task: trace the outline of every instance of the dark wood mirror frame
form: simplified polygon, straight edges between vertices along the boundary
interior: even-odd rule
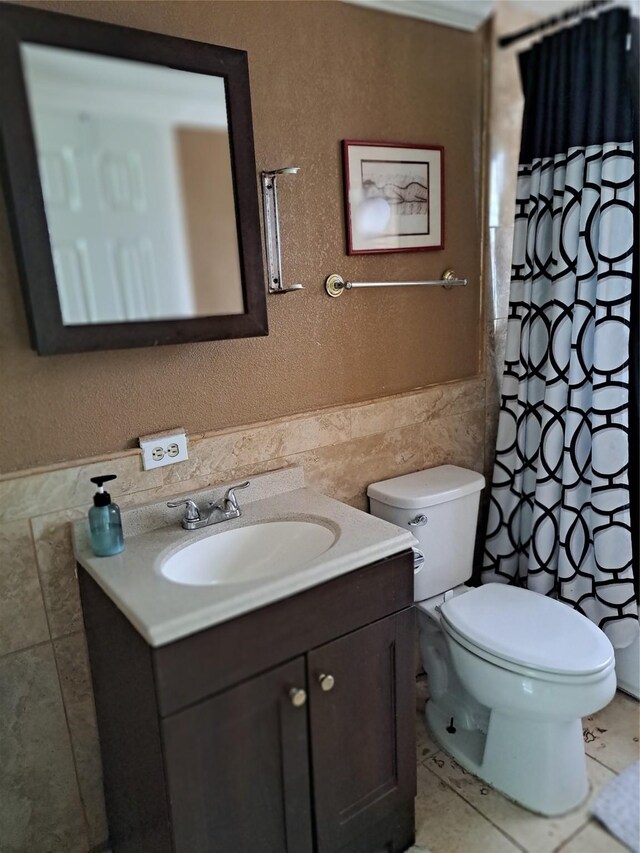
[[[40,355],[181,343],[266,335],[268,331],[251,109],[247,52],[10,4],[0,3],[0,104],[1,162],[5,194],[33,347]],[[245,313],[184,319],[64,326],[62,320],[20,52],[20,42],[65,48],[222,77],[225,83],[239,250]]]

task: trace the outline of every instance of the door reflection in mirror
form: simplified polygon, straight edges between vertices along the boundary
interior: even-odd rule
[[[126,322],[244,313],[224,79],[218,77],[65,49],[23,43],[21,50],[60,304],[64,325]]]

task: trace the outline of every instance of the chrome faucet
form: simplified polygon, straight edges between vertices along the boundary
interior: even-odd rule
[[[206,508],[202,509],[190,498],[167,503],[167,507],[174,508],[185,504],[185,512],[181,523],[183,528],[187,530],[193,530],[240,517],[242,513],[235,492],[246,488],[250,485],[250,481],[246,481],[240,484],[230,487],[219,501],[207,503]]]

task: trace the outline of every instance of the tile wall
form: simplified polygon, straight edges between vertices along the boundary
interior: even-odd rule
[[[487,228],[484,251],[484,288],[486,404],[486,433],[484,471],[487,482],[491,482],[497,434],[500,397],[500,387],[506,340],[518,162],[524,101],[521,89],[517,56],[527,45],[526,40],[506,49],[498,48],[497,39],[502,35],[531,26],[538,18],[511,0],[501,0],[491,21],[489,54],[490,71],[488,126],[487,203],[488,207]],[[488,513],[488,490],[484,490],[476,546],[475,566],[478,572],[482,563],[482,548]]]
[[[519,76],[517,56],[527,45],[526,41],[505,49],[498,48],[497,40],[500,36],[530,26],[536,19],[534,15],[506,0],[498,4],[492,21],[490,61],[491,71],[489,118],[488,211],[488,233],[485,245],[485,279],[484,283],[486,331],[487,376],[486,395],[488,431],[486,470],[490,474],[492,466],[498,415],[500,382],[506,336],[517,175],[523,107],[524,103]]]
[[[189,461],[144,473],[137,450],[63,466],[24,472],[0,478],[0,786],[0,850],[4,853],[79,853],[103,849],[107,838],[96,723],[68,521],[85,515],[94,489],[88,478],[107,471],[118,474],[111,493],[121,506],[137,505],[293,464],[302,466],[309,486],[362,509],[366,508],[365,488],[370,482],[448,462],[482,471],[485,457],[485,379],[474,378],[338,409],[328,409],[233,430],[189,436]]]

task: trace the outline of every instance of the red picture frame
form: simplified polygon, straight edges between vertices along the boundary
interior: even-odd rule
[[[343,140],[343,152],[347,249],[348,255],[440,250],[444,248],[444,146],[352,140]]]

